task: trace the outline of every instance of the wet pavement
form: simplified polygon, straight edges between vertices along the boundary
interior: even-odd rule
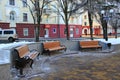
[[[14,75],[14,80],[19,80],[17,79],[24,80],[120,80],[120,55],[119,51],[117,52],[112,51],[104,53],[102,52],[82,52],[72,51],[74,52],[59,53],[53,55],[49,57],[50,56],[40,56],[40,58],[36,60],[33,66],[33,69],[27,68],[24,70],[24,74],[26,74],[26,76],[22,78],[16,77]]]

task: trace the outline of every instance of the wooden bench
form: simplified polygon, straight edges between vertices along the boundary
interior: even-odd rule
[[[43,45],[43,53],[48,53],[49,57],[50,56],[50,52],[55,51],[61,50],[65,50],[65,52],[67,48],[63,45],[61,45],[59,41],[53,41],[49,42],[44,42]]]
[[[30,51],[28,45],[23,45],[21,46],[20,46],[16,48],[15,49],[16,53],[17,51],[18,57],[15,62],[15,68],[20,69],[20,75],[23,75],[23,69],[28,63],[32,69],[33,60],[38,56],[39,52],[38,52],[35,50]]]
[[[80,48],[81,49],[88,49],[88,48],[92,49],[97,48],[95,49],[99,48],[102,49],[102,46],[99,45],[99,41],[93,41],[95,40],[91,41],[81,41],[79,42]]]

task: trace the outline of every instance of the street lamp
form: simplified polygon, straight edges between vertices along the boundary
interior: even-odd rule
[[[107,42],[108,40],[108,36],[107,29],[108,21],[110,20],[111,16],[110,17],[111,13],[112,11],[113,13],[112,7],[113,9],[114,5],[105,3],[102,7],[101,14],[101,19],[103,30],[103,37]]]
[[[106,41],[108,40],[107,31],[107,23],[105,15],[104,17],[105,11],[103,9],[101,12],[101,17],[102,17],[101,21],[102,21],[103,32],[103,36]]]

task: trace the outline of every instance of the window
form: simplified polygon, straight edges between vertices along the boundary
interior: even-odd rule
[[[9,4],[11,5],[15,5],[15,0],[9,0]]]
[[[87,19],[87,17],[88,16],[84,15],[84,19]]]
[[[71,17],[70,20],[71,23],[73,23],[74,19],[74,17]]]
[[[0,31],[0,36],[2,33],[2,31]]]
[[[56,33],[56,28],[53,28],[53,33]]]
[[[15,20],[15,14],[12,10],[12,12],[10,12],[10,20]]]
[[[64,28],[64,34],[67,34],[67,30],[68,29]]]
[[[23,7],[27,7],[27,0],[23,0],[22,3],[23,1]]]
[[[54,19],[54,23],[57,23],[57,17],[55,15]]]
[[[2,14],[0,10],[0,21],[2,18],[1,14]]]
[[[87,22],[84,22],[85,27],[87,24]]]
[[[27,17],[28,19],[27,14],[27,13],[23,13],[23,20],[24,22],[28,21]]]
[[[28,36],[28,28],[23,28],[23,34],[24,36]]]
[[[76,34],[79,34],[79,28],[76,28]]]
[[[44,19],[45,23],[48,23],[48,15],[44,15]]]
[[[13,34],[13,31],[4,31],[4,34]]]

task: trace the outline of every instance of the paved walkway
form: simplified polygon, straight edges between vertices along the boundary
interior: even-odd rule
[[[51,56],[52,57],[41,56],[38,61],[37,59],[33,66],[33,69],[27,68],[24,70],[24,74],[26,74],[26,76],[22,78],[15,77],[15,75],[12,77],[16,80],[18,79],[23,80],[120,80],[120,53],[118,52],[113,52],[115,51],[104,53],[98,52],[100,53],[94,52],[79,52],[75,51],[71,52],[68,51],[68,52],[61,54],[63,52],[60,52],[60,54],[56,54]]]

